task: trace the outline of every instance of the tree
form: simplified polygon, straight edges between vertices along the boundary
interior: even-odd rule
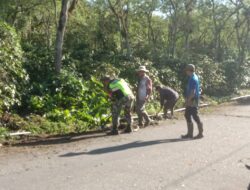
[[[244,1],[236,0],[235,2],[231,0],[231,1],[235,7],[236,17],[235,24],[235,28],[237,40],[238,56],[239,65],[242,65],[245,60],[246,56],[246,51],[249,46],[248,43],[249,45],[250,39],[249,41],[250,35],[250,6],[249,6],[242,2]]]
[[[68,18],[68,14],[72,12],[74,9],[76,5],[78,0],[62,0],[61,3],[61,11],[58,25],[56,37],[55,48],[55,69],[57,73],[60,73],[61,68],[62,54],[63,43],[64,35]]]
[[[153,14],[160,6],[160,2],[157,0],[152,0],[148,1],[148,0],[141,1],[142,0],[138,1],[136,5],[135,4],[132,6],[136,8],[134,8],[138,13],[138,21],[140,20],[142,23],[142,27],[143,29],[144,25],[147,25],[147,34],[148,44],[151,50],[150,52],[152,52],[152,58],[154,61],[157,60],[157,42],[160,37],[157,33],[157,32],[154,25],[155,24],[154,20],[154,16]],[[141,20],[143,20],[144,17],[145,19],[145,23]]]
[[[129,38],[129,20],[130,2],[129,0],[117,0],[114,2],[110,1],[112,0],[107,0],[109,6],[111,11],[112,11],[115,16],[117,20],[120,34],[121,38],[121,47],[122,53],[125,48],[126,50],[126,54],[127,58],[130,58],[131,54],[131,50]]]

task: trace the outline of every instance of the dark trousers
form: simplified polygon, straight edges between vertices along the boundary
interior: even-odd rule
[[[198,111],[198,107],[186,107],[185,114],[185,116],[187,123],[192,123],[192,117],[196,123],[199,124],[201,123],[200,116],[199,118]]]

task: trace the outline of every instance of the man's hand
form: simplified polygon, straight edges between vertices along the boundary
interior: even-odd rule
[[[186,98],[186,102],[185,103],[186,107],[191,106],[193,105],[193,101],[195,96],[195,89],[191,91],[190,95]]]
[[[188,107],[193,105],[193,99],[189,98],[187,98],[185,102],[185,106]]]

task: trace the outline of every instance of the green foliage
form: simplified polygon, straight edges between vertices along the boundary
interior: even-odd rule
[[[0,140],[7,136],[8,134],[8,129],[0,126]]]
[[[249,76],[249,71],[250,71],[249,67],[250,65],[248,60],[247,60],[242,64],[236,59],[227,59],[229,60],[225,60],[221,66],[223,73],[224,77],[225,75],[226,85],[226,89],[233,93],[239,89],[243,86],[247,86],[249,79],[247,76]]]
[[[138,69],[140,65],[145,65],[150,72],[149,74],[152,79],[156,81],[158,81],[157,74],[157,70],[153,67],[153,63],[150,61],[142,59],[136,57],[133,59],[129,60],[122,58],[124,59],[116,60],[117,61],[113,64],[118,68],[120,68],[119,71],[119,77],[127,79],[132,84],[136,85],[138,78],[136,70]]]
[[[60,126],[66,129],[62,124],[65,123],[76,126],[72,128],[77,131],[86,131],[101,125],[107,122],[107,116],[109,113],[109,102],[108,102],[105,94],[102,89],[102,84],[94,77],[90,76],[94,74],[100,78],[102,75],[102,71],[109,71],[114,70],[112,66],[110,68],[101,64],[96,70],[91,73],[86,73],[91,70],[87,70],[83,74],[82,72],[90,65],[77,65],[80,61],[67,58],[64,61],[65,67],[59,75],[54,75],[53,62],[53,53],[44,48],[32,48],[29,44],[25,44],[26,55],[27,59],[24,65],[27,71],[30,75],[30,80],[29,89],[23,97],[23,104],[20,112],[34,113],[45,116],[50,122],[44,124],[45,131],[50,132],[47,128],[49,128],[51,121],[55,123],[61,123]],[[37,129],[32,127],[32,131]],[[53,129],[53,130],[58,131],[57,129]]]
[[[74,131],[74,127],[66,123],[60,122],[52,122],[45,118],[38,115],[31,115],[25,119],[26,124],[21,127],[24,130],[32,132],[34,134],[66,134]]]
[[[55,122],[74,122],[78,120],[85,122],[89,129],[102,125],[106,120],[106,115],[109,114],[109,109],[106,108],[110,106],[102,89],[102,84],[98,80],[93,77],[88,81],[83,81],[81,77],[77,76],[77,74],[71,71],[63,70],[61,74],[53,77],[47,82],[51,85],[44,85],[49,87],[44,95],[31,95],[28,104],[30,111],[31,111],[37,114],[45,115],[49,119]]]
[[[24,91],[24,85],[28,78],[27,74],[23,68],[22,62],[23,58],[23,53],[19,41],[19,39],[14,29],[4,22],[0,21],[0,105],[0,109],[9,110],[11,106],[16,105],[14,104],[20,105],[21,101],[21,96]]]
[[[116,4],[112,1],[115,10],[111,10],[108,1],[78,1],[75,11],[70,13],[66,29],[63,48],[62,71],[59,75],[55,73],[54,64],[54,57],[55,37],[61,1],[21,0],[23,1],[0,1],[0,20],[0,48],[0,116],[7,111],[20,114],[24,117],[14,115],[6,127],[13,130],[24,129],[37,133],[60,133],[76,131],[85,131],[104,124],[110,114],[109,103],[98,79],[107,74],[126,79],[130,84],[132,89],[135,89],[137,82],[136,70],[140,65],[144,65],[150,70],[149,74],[155,84],[161,84],[172,87],[181,95],[186,87],[187,79],[183,70],[186,64],[193,63],[197,68],[197,72],[201,80],[201,85],[204,96],[223,96],[232,94],[242,87],[248,87],[250,83],[250,67],[248,58],[249,54],[249,20],[245,10],[249,8],[249,2],[234,4],[229,1],[223,3],[219,1],[200,1],[187,3],[186,1],[175,1],[174,4],[168,1],[152,1],[138,0],[130,2],[130,8],[127,13],[123,2]],[[146,108],[153,114],[158,108],[158,102],[154,100]],[[131,56],[125,55],[127,44],[130,48]],[[182,106],[183,99],[178,102],[177,108]],[[118,10],[118,14],[113,13]]]
[[[31,44],[27,43],[23,43],[23,48],[25,52],[25,59],[23,65],[25,69],[29,75],[30,80],[30,84],[37,83],[36,89],[33,89],[33,92],[40,89],[39,85],[44,85],[42,84],[47,82],[46,81],[54,75],[54,71],[53,64],[54,57],[53,50],[48,50],[47,48],[43,47],[38,47],[34,46]]]
[[[185,74],[183,71],[184,68],[186,64],[183,60],[179,59],[168,58],[164,56],[159,60],[159,62],[155,64],[154,65],[154,66],[158,72],[159,82],[159,83],[170,87],[174,89],[181,94],[182,94],[186,84],[186,80]]]
[[[226,81],[221,68],[220,69],[220,64],[215,62],[210,58],[206,56],[198,56],[196,61],[197,61],[197,72],[200,76],[202,93],[205,94],[212,96],[219,96],[217,95],[223,96],[227,94],[228,92],[226,86]]]

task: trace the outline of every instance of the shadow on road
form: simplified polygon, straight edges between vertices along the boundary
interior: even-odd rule
[[[249,170],[250,170],[250,165],[247,165],[246,163],[245,167]],[[250,190],[250,182],[248,188],[247,190]]]
[[[37,139],[25,141],[17,143],[11,146],[23,147],[21,146],[35,146],[50,145],[63,144],[75,142],[79,141],[84,140],[95,138],[99,138],[101,137],[108,136],[104,133],[98,133],[100,134],[95,134],[85,135],[87,134],[71,135],[60,136],[45,138]]]
[[[161,140],[145,141],[136,141],[129,143],[116,146],[102,148],[96,149],[86,152],[72,152],[62,155],[59,156],[62,157],[71,157],[83,155],[93,155],[110,153],[127,150],[129,149],[145,147],[146,146],[150,146],[165,143],[171,143],[187,141],[194,140],[192,139],[183,139],[177,138],[179,139],[165,139]]]
[[[245,167],[249,170],[250,170],[250,165],[247,165],[246,163]]]

